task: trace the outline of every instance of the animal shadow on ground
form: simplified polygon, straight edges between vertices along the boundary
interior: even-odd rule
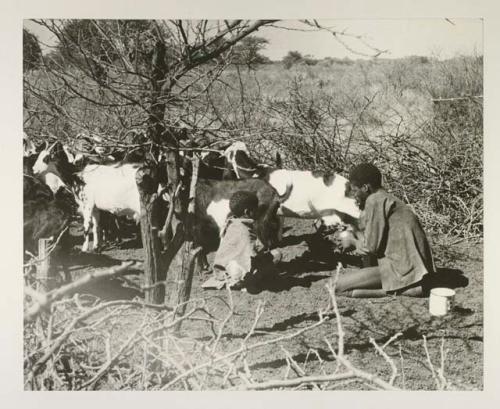
[[[105,279],[94,281],[79,289],[79,292],[93,295],[104,301],[125,300],[130,300],[136,297],[143,297],[143,292],[136,288],[127,285],[127,281],[117,278],[110,279]]]
[[[300,255],[288,261],[282,261],[275,266],[268,260],[263,260],[263,264],[260,268],[256,265],[257,269],[263,272],[248,282],[246,286],[248,292],[254,294],[264,291],[276,292],[287,291],[294,287],[310,287],[313,282],[331,277],[331,271],[335,269],[338,263],[361,266],[361,258],[353,255],[343,254],[334,251],[334,247],[331,241],[316,234],[305,234],[298,236],[287,236],[283,241],[287,246],[291,243],[300,243],[304,241],[308,243],[309,249]],[[328,272],[325,274],[307,274],[305,273]]]
[[[300,326],[303,322],[312,321],[316,321],[319,319],[318,315],[315,311],[314,313],[305,313],[288,318],[269,327],[262,327],[255,329],[260,333],[265,332],[269,332],[269,334],[274,334],[278,331],[285,331]],[[319,348],[315,345],[309,345],[306,338],[297,338],[303,350],[309,351],[313,349],[317,352],[320,358],[324,361],[330,362],[334,360],[333,354],[329,351],[323,348]],[[252,365],[252,369],[279,368],[287,365],[287,361],[283,358],[259,363]],[[314,360],[317,356],[311,357],[310,353],[301,353],[293,355],[293,359],[297,362],[303,364],[312,359]],[[356,313],[354,309],[349,308],[339,312],[341,313],[341,318],[349,317]],[[327,314],[323,317],[335,320],[335,313]]]
[[[115,247],[122,249],[135,249],[142,248],[142,240],[140,235],[136,236],[138,237],[129,238],[131,239],[124,240],[119,244]]]
[[[286,247],[297,245],[304,242],[307,244],[308,249],[301,258],[301,260],[308,258],[317,263],[319,262],[324,263],[330,267],[328,269],[335,268],[338,262],[355,266],[361,267],[362,264],[361,257],[345,253],[341,253],[332,240],[327,236],[323,236],[317,233],[309,233],[300,235],[284,237],[279,247],[283,248]],[[303,273],[308,270],[302,270]]]
[[[319,250],[323,249],[327,247],[331,249],[333,244],[327,237],[323,236],[320,233],[314,232],[312,233],[305,233],[297,235],[288,235],[284,237],[279,244],[278,248],[284,248],[300,244],[304,242],[307,243],[310,248],[316,248]]]
[[[301,243],[310,241],[313,237],[318,235],[315,233],[306,233],[308,234],[294,235],[288,235],[284,237],[283,238],[277,247],[282,248],[284,248],[300,244]]]
[[[143,296],[141,291],[131,287],[121,278],[104,279],[96,280],[78,289],[78,293],[84,293],[93,295],[107,301],[122,299],[131,299],[137,296]],[[68,266],[72,266],[69,269],[73,282],[79,278],[71,274],[73,269],[78,268],[79,271],[83,268],[89,268],[93,270],[101,268],[107,268],[120,265],[122,261],[113,258],[103,254],[95,253],[90,253],[74,252],[68,256],[66,262]],[[136,274],[141,272],[138,270],[136,271],[130,271],[130,274]],[[80,275],[84,276],[88,271]]]
[[[339,262],[344,265],[351,265],[360,267],[362,262],[361,258],[353,255],[337,253],[330,251],[319,254],[313,253],[310,251],[305,251],[304,253],[288,261],[281,261],[276,267],[280,275],[290,276],[313,272],[322,272],[334,270]]]
[[[258,327],[257,331],[268,332],[271,334],[277,331],[284,331],[295,328],[304,322],[315,322],[319,320],[318,312],[314,312],[310,313],[304,313],[287,318],[282,321],[274,323],[271,327]],[[340,312],[341,318],[350,317],[355,313],[355,309],[348,308]],[[331,312],[323,315],[324,318],[331,319],[335,319],[335,313]]]
[[[260,275],[260,277],[255,277],[249,281],[246,285],[247,292],[251,294],[257,294],[263,291],[278,292],[287,291],[294,287],[300,287],[309,288],[313,282],[321,280],[330,277],[330,274],[317,275],[309,275],[302,277],[296,277],[271,273],[264,276]]]
[[[439,333],[429,334],[427,328],[421,328],[417,326],[412,326],[405,329],[402,333],[401,339],[416,341],[423,339],[424,334],[428,340],[433,339],[442,339],[440,338],[449,339],[458,339],[476,341],[482,342],[484,338],[480,335],[475,334],[467,336],[460,334],[446,334],[444,335]]]
[[[110,267],[121,263],[121,261],[100,253],[87,253],[78,251],[74,251],[68,255],[66,261],[69,266],[78,266],[78,269],[89,267],[96,268],[106,267]]]
[[[426,323],[421,323],[409,326],[401,330],[401,334],[397,340],[422,341],[424,335],[428,340],[445,338],[443,339],[455,339],[462,340],[467,348],[471,350],[470,341],[483,342],[483,337],[479,334],[472,334],[465,336],[459,333],[444,333],[439,330],[447,327],[443,324],[438,322],[434,323],[432,320]],[[347,354],[353,350],[364,352],[373,348],[373,344],[369,341],[357,342],[353,342],[354,339],[358,340],[363,338],[363,331],[358,331],[353,338],[344,343],[344,350]],[[384,335],[372,333],[372,337],[378,345],[384,345],[393,335],[391,332]],[[458,327],[458,329],[462,329],[462,327]]]
[[[279,358],[271,361],[260,362],[252,365],[251,364],[250,369],[254,370],[265,369],[276,369],[286,367],[288,361],[284,358]],[[298,354],[294,354],[292,357],[294,361],[301,364],[305,364],[307,361],[311,361],[318,358],[316,356],[309,353],[300,353]],[[323,361],[330,362],[334,360],[334,358],[331,352],[323,348],[318,348],[314,348],[314,349]]]
[[[277,332],[281,332],[301,327],[303,323],[312,322],[317,322],[319,318],[317,311],[310,313],[303,313],[287,318],[282,321],[275,323],[271,326],[266,327],[262,326],[256,328],[255,333],[251,336],[275,336]],[[242,339],[247,336],[247,332],[235,333],[229,333],[231,332],[222,334],[222,338],[229,340]],[[347,309],[341,312],[341,317],[348,317],[355,313],[355,309]],[[335,313],[331,312],[323,315],[324,318],[331,319],[335,319]],[[212,337],[208,336],[204,336],[196,339],[200,341],[207,341]]]

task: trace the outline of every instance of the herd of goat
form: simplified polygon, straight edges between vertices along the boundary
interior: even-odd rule
[[[103,236],[107,238],[120,235],[118,218],[125,217],[139,224],[141,218],[140,195],[136,180],[137,171],[144,165],[145,156],[125,154],[119,151],[111,153],[94,145],[93,152],[78,152],[57,140],[50,144],[46,142],[36,147],[25,133],[23,158],[24,230],[24,247],[26,254],[36,254],[39,238],[60,238],[57,251],[61,254],[67,254],[70,250],[68,243],[70,221],[79,213],[83,219],[84,240],[81,251],[99,250]],[[206,268],[206,255],[218,248],[221,232],[229,212],[229,200],[232,194],[242,190],[255,192],[259,200],[259,209],[256,221],[256,233],[264,247],[271,248],[277,245],[282,238],[283,216],[320,220],[323,226],[342,225],[355,226],[360,211],[353,199],[349,197],[347,179],[339,174],[328,174],[311,171],[282,169],[278,153],[276,166],[260,164],[253,160],[244,142],[232,142],[222,149],[195,153],[200,158],[196,188],[195,214],[193,226],[194,244],[202,248],[200,263]],[[190,178],[191,160],[187,153],[181,152],[183,160],[184,176]],[[169,196],[165,195],[162,208],[165,218],[169,207]]]

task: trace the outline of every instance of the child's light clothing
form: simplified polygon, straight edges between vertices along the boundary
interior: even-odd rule
[[[256,254],[258,245],[253,227],[254,219],[230,217],[228,218],[221,234],[222,238],[214,260],[214,276],[202,285],[203,288],[222,288],[227,282],[230,288],[236,286],[244,281],[246,276],[252,271],[252,259]]]

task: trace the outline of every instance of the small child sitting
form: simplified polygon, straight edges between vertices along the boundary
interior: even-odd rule
[[[261,258],[259,252],[263,247],[257,239],[254,229],[254,223],[257,215],[258,205],[258,199],[255,193],[247,191],[238,191],[231,196],[229,204],[231,212],[221,233],[221,240],[220,245],[216,253],[213,265],[214,276],[202,285],[203,288],[213,288],[222,289],[227,282],[228,288],[238,289],[244,287],[246,278],[258,268],[263,265],[257,261]]]

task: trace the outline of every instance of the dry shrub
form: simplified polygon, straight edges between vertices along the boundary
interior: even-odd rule
[[[433,233],[464,238],[482,237],[483,225],[482,173],[483,169],[482,80],[482,57],[461,57],[450,60],[441,61],[413,58],[396,62],[363,63],[357,62],[353,69],[344,67],[346,82],[327,86],[327,78],[319,74],[319,82],[302,72],[289,79],[286,97],[267,98],[262,106],[263,115],[267,114],[268,120],[260,134],[249,141],[259,157],[270,163],[277,150],[284,156],[285,168],[346,172],[352,165],[366,160],[378,165],[384,174],[386,187],[397,196],[413,207],[427,230]]]
[[[412,178],[414,183],[412,191],[406,194],[412,195],[412,203],[419,204],[426,203],[432,212],[446,217],[436,231],[459,237],[473,237],[482,235],[483,227],[483,211],[482,176],[483,166],[482,151],[483,147],[482,136],[482,104],[472,99],[437,103],[435,118],[423,129],[422,137],[429,141],[431,154],[426,160],[420,158],[406,171],[405,179]]]

